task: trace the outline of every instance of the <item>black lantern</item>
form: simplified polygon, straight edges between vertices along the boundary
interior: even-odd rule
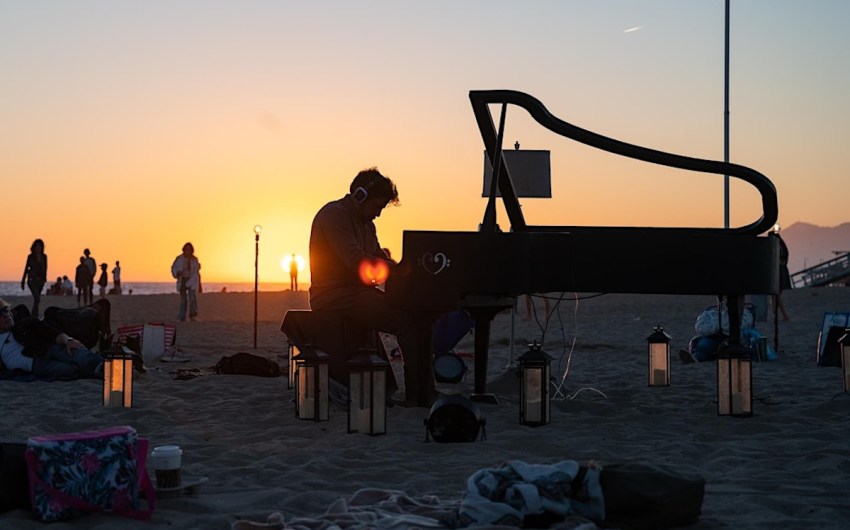
[[[518,358],[521,379],[520,390],[520,423],[529,426],[539,426],[549,424],[550,416],[550,398],[549,394],[550,364],[552,357],[542,350],[540,346],[536,341],[529,346],[529,350]]]
[[[648,383],[649,387],[670,386],[670,352],[669,343],[671,336],[664,332],[662,327],[658,325],[647,339],[648,345]]]
[[[299,348],[290,340],[288,350],[288,388],[291,389],[295,388],[296,380],[296,368],[298,359],[297,358],[300,352]]]
[[[363,433],[371,435],[386,434],[386,383],[389,364],[386,360],[380,357],[374,349],[362,349],[356,356],[347,363],[349,374],[348,416],[348,433]]]
[[[840,345],[841,369],[842,371],[843,387],[845,393],[850,393],[850,329],[846,329],[844,334],[838,341]]]
[[[121,407],[132,408],[133,364],[133,356],[131,351],[126,349],[121,344],[117,343],[103,353],[103,407]]]
[[[316,421],[327,421],[329,412],[329,392],[328,365],[329,357],[327,353],[314,348],[306,348],[297,356],[296,367],[296,418],[301,419],[310,419]]]
[[[738,417],[745,417],[752,416],[752,365],[751,352],[738,343],[734,343],[721,349],[717,356],[717,393],[718,415],[726,415]]]

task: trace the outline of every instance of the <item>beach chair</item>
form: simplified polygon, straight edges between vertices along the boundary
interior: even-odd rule
[[[176,345],[176,327],[170,324],[158,323],[147,323],[132,325],[122,326],[117,329],[118,341],[126,346],[129,341],[139,340],[140,353],[145,360],[158,359],[164,361],[178,361]]]

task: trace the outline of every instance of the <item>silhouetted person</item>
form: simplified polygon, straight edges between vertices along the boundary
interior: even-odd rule
[[[431,351],[419,352],[416,346],[416,334],[413,321],[405,312],[387,302],[382,291],[359,276],[359,268],[364,261],[385,265],[391,269],[395,264],[380,247],[373,222],[388,204],[398,204],[398,194],[395,184],[375,168],[362,170],[353,180],[348,194],[323,206],[315,216],[312,224],[309,247],[310,255],[311,285],[309,290],[311,309],[315,311],[342,311],[356,325],[369,330],[375,330],[396,335],[404,358],[405,405],[430,406],[436,395],[431,368]]]
[[[88,284],[88,295],[89,303],[93,302],[93,287],[95,280],[97,269],[97,265],[96,260],[92,257],[89,248],[84,248],[85,264],[90,272],[90,280]]]
[[[290,266],[290,281],[291,279],[290,288],[293,292],[298,290],[298,267],[295,254],[292,254],[291,259]]]
[[[180,294],[180,304],[178,314],[178,321],[185,321],[187,314],[187,309],[190,320],[196,320],[198,315],[197,297],[197,293],[200,287],[200,270],[201,266],[198,259],[194,254],[194,246],[188,241],[182,248],[182,253],[175,258],[171,268],[172,275],[177,281],[177,290]]]
[[[120,261],[116,261],[115,266],[112,270],[112,274],[114,287],[114,294],[121,294],[121,272]]]
[[[71,281],[67,275],[63,275],[62,280],[62,295],[67,296],[73,296],[74,292],[74,285]]]
[[[21,289],[25,290],[25,285],[29,287],[33,297],[33,302],[31,314],[35,318],[39,318],[39,308],[41,293],[44,286],[47,280],[47,256],[44,252],[44,242],[40,239],[35,239],[30,248],[30,253],[27,258],[21,282]]]
[[[49,287],[46,294],[51,295],[61,295],[62,293],[63,286],[61,277],[57,277],[56,282]]]
[[[107,269],[107,264],[103,262],[100,266],[101,270],[100,276],[98,280],[99,290],[99,294],[101,298],[105,297],[106,293],[106,288],[108,284]]]
[[[81,255],[79,264],[76,268],[75,275],[75,281],[77,289],[77,298],[78,306],[91,304],[93,300],[92,285],[92,276],[86,263],[86,258]]]
[[[782,291],[787,290],[792,288],[788,266],[789,252],[788,248],[786,244],[779,234],[779,229],[777,226],[775,233],[779,240],[780,248],[780,257],[779,261],[780,267],[780,292],[776,296],[776,301],[777,307],[782,316],[782,320],[786,321],[790,320],[782,298]]]

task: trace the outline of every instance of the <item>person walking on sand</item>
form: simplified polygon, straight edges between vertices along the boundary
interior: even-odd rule
[[[185,321],[187,314],[187,309],[190,320],[195,321],[198,315],[197,295],[200,285],[200,271],[201,265],[198,259],[194,254],[194,248],[191,242],[187,242],[182,249],[182,253],[176,257],[172,265],[171,270],[172,275],[177,281],[177,290],[180,294],[180,304],[178,314],[178,321]]]
[[[42,239],[37,239],[33,241],[30,249],[30,253],[27,258],[21,282],[21,290],[25,290],[25,285],[29,287],[33,297],[33,302],[31,315],[38,318],[41,293],[44,286],[47,280],[47,256],[44,252],[44,243]]]

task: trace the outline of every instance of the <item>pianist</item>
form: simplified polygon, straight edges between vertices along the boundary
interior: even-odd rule
[[[311,283],[309,291],[311,310],[316,311],[344,311],[353,323],[366,329],[393,334],[397,336],[404,360],[405,400],[399,404],[411,406],[429,406],[436,396],[432,376],[430,385],[423,384],[420,378],[427,374],[414,374],[413,366],[430,366],[430,361],[418,363],[414,324],[406,313],[389,305],[374,279],[362,275],[362,266],[382,268],[390,271],[396,264],[382,248],[378,240],[374,221],[388,204],[399,205],[398,192],[394,183],[373,167],[360,171],[351,183],[348,194],[323,206],[313,220],[309,244]]]

